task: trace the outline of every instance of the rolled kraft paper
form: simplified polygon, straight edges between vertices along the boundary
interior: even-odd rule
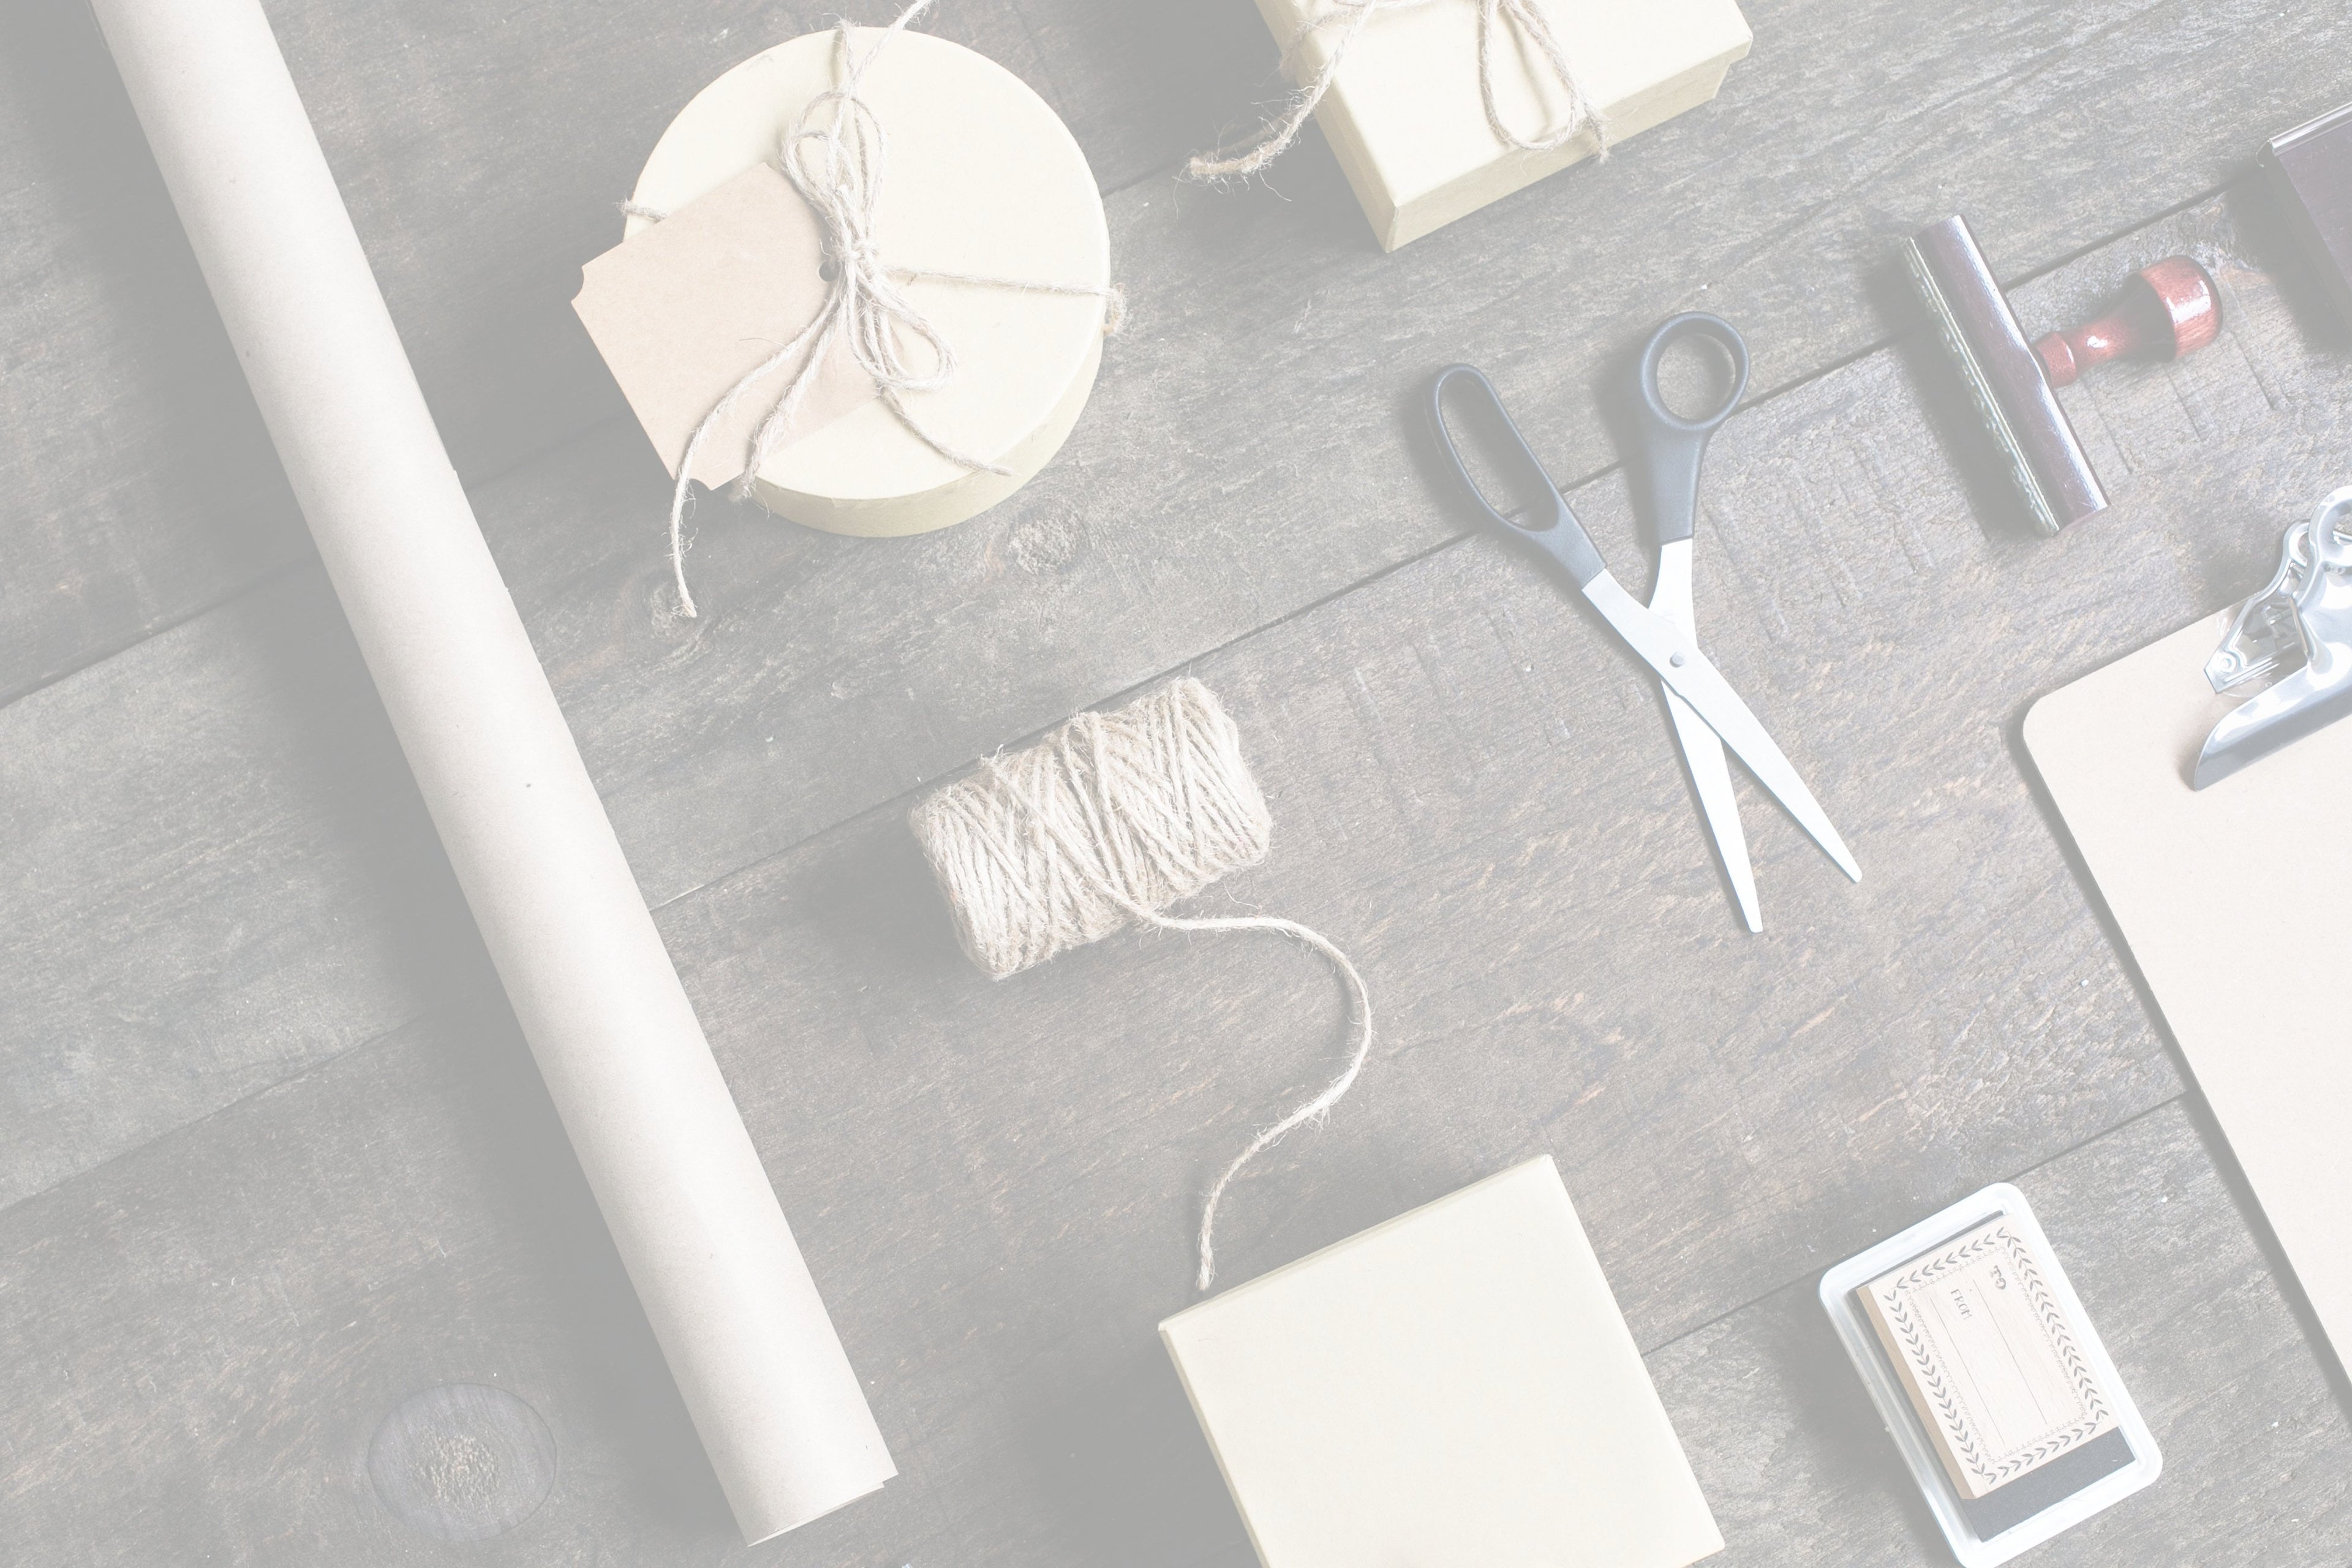
[[[945,445],[1012,469],[1008,476],[961,468],[908,430],[881,402],[869,402],[772,454],[754,479],[764,504],[790,520],[835,532],[876,536],[919,533],[964,521],[1009,496],[1050,461],[1076,424],[1093,385],[1101,356],[1103,300],[917,279],[903,285],[908,300],[940,329],[957,358],[955,379],[938,390],[908,395],[915,412]],[[984,56],[931,35],[904,32],[882,46],[861,87],[888,137],[876,227],[877,250],[891,266],[1099,288],[1108,281],[1108,232],[1101,199],[1083,153],[1058,117],[1025,83]],[[761,162],[778,162],[782,138],[809,100],[835,85],[837,36],[829,30],[792,39],[734,67],[690,100],[657,142],[630,199],[656,212],[673,213]],[[860,52],[876,47],[881,29],[854,29]],[[632,216],[625,238],[653,220]]]
[[[894,1472],[878,1431],[446,457],[303,108],[257,0],[93,0],[96,12],[325,563],[548,1087],[744,1535],[764,1540],[873,1490]]]

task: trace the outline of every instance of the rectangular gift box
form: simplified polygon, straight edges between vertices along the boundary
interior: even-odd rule
[[[1518,1165],[1195,1306],[1160,1324],[1163,1338],[1265,1568],[1679,1568],[1722,1549],[1721,1538],[1551,1159]]]
[[[1397,247],[1593,153],[1594,142],[1581,135],[1549,153],[1514,149],[1496,139],[1487,121],[1480,90],[1478,58],[1479,0],[1430,0],[1377,13],[1354,36],[1316,116],[1385,250]],[[1713,99],[1731,64],[1748,54],[1753,37],[1735,0],[1536,0],[1559,43],[1570,70],[1617,142]],[[1506,23],[1500,23],[1494,43],[1496,112],[1506,126],[1530,142],[1566,121],[1566,96],[1543,63]],[[1293,79],[1311,82],[1349,30],[1344,19],[1316,26],[1334,0],[1257,0],[1278,47],[1290,48]]]

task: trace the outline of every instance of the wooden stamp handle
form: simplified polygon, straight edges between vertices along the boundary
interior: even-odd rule
[[[2174,360],[2214,341],[2221,319],[2218,294],[2210,276],[2200,265],[2187,257],[2174,257],[2156,263],[2133,275],[2115,310],[2079,327],[2044,336],[2032,345],[2051,384],[2063,387],[2074,384],[2086,369],[2126,355],[2159,360]]]

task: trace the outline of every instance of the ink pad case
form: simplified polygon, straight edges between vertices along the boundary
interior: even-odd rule
[[[1822,1304],[1961,1568],[1995,1568],[2153,1483],[2161,1469],[2161,1454],[2021,1192],[2006,1183],[1991,1185],[1829,1269],[1819,1283]],[[1972,1503],[1955,1488],[1856,1295],[1869,1282],[1997,1217],[2008,1220],[2030,1251],[2110,1405],[2129,1458],[2069,1487],[2070,1472],[2055,1465],[2037,1487],[2032,1474]],[[2003,1508],[1989,1510],[1984,1504],[2022,1488]]]

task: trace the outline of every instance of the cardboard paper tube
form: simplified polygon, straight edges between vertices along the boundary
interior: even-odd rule
[[[875,1490],[895,1472],[884,1443],[451,467],[293,83],[257,0],[92,0],[97,15],[341,600],[556,1106],[744,1535],[756,1542]]]

